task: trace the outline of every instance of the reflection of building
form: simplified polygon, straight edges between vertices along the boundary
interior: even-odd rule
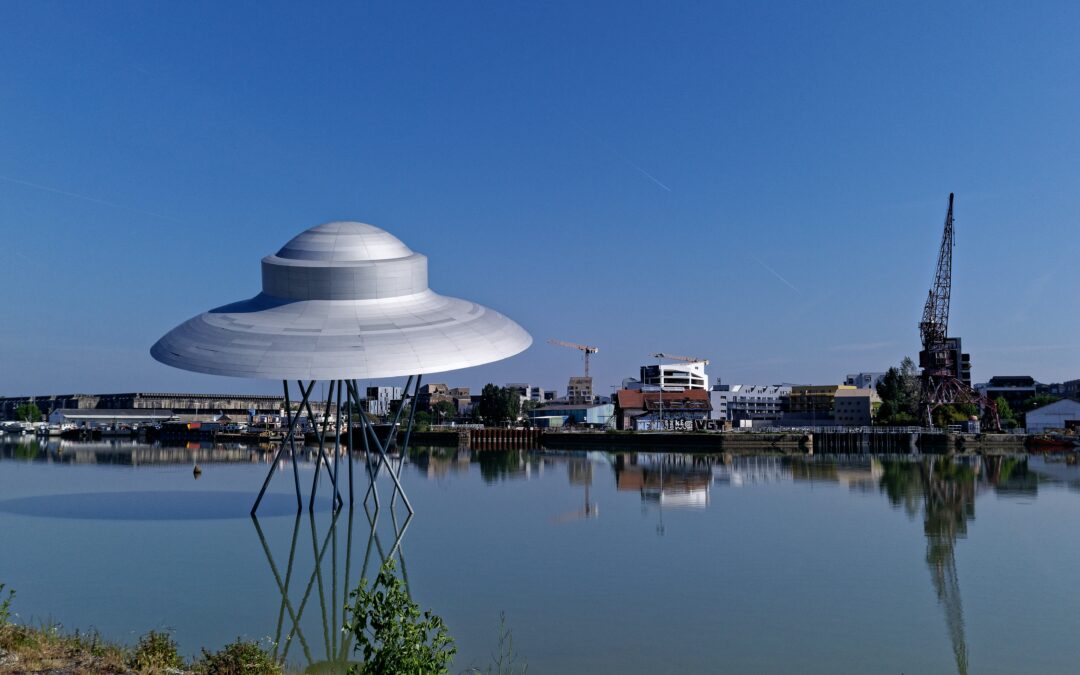
[[[638,391],[625,389],[617,392],[614,398],[614,411],[617,429],[649,430],[662,428],[670,430],[692,430],[696,420],[707,420],[711,411],[709,392],[703,389],[695,389],[678,392],[656,391]]]
[[[650,386],[661,387],[665,391],[676,391],[686,389],[707,389],[708,379],[704,369],[708,362],[704,361],[670,364],[649,365],[640,367],[640,381],[646,387]]]
[[[643,502],[674,507],[705,508],[709,502],[709,490],[712,476],[711,469],[707,463],[698,463],[691,460],[687,461],[687,456],[660,455],[655,457],[639,454],[617,455],[614,465],[617,491],[638,491]]]

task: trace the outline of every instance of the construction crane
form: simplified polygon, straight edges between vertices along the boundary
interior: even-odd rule
[[[547,343],[558,346],[575,349],[582,351],[584,355],[584,370],[585,377],[590,377],[589,363],[590,355],[598,352],[599,348],[594,346],[590,346],[573,343],[555,339],[549,339]]]
[[[948,206],[933,285],[929,291],[925,305],[922,320],[919,325],[923,349],[919,356],[927,427],[933,425],[933,410],[942,406],[954,403],[970,403],[981,405],[989,410],[994,430],[1000,430],[1000,423],[996,404],[975,391],[960,377],[963,357],[959,345],[959,339],[948,338],[948,323],[951,299],[952,259],[954,244],[954,229],[953,214],[954,194],[950,192]]]
[[[708,359],[702,359],[694,357],[674,355],[663,353],[652,354],[653,358],[673,360],[678,361],[692,363],[700,362],[705,365],[709,365]]]

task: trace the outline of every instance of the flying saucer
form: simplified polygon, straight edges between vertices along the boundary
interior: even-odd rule
[[[414,251],[384,229],[358,222],[330,222],[310,228],[295,237],[276,253],[262,259],[262,292],[254,297],[204,312],[171,330],[150,348],[152,357],[166,365],[197,372],[236,377],[293,380],[368,379],[443,372],[501,360],[521,352],[533,342],[529,334],[515,322],[496,311],[470,301],[439,295],[428,287],[427,257]]]

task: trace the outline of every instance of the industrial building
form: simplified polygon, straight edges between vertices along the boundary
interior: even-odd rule
[[[529,411],[529,417],[534,426],[549,428],[576,425],[581,425],[600,428],[614,426],[614,405],[609,403],[585,404],[563,403],[549,403]]]
[[[114,427],[122,425],[147,425],[161,423],[171,419],[175,416],[171,410],[143,408],[133,409],[71,409],[59,408],[51,411],[48,415],[48,424],[59,426],[70,425],[92,427]]]
[[[881,402],[875,390],[868,388],[858,388],[848,385],[793,385],[788,400],[788,405],[780,421],[782,426],[869,426]]]
[[[735,426],[752,426],[757,423],[775,422],[781,418],[792,388],[786,385],[764,385],[724,384],[717,382],[709,392],[711,407],[711,419],[731,423]]]
[[[1075,429],[1080,427],[1080,402],[1070,399],[1063,399],[1030,411],[1026,413],[1026,431],[1031,434],[1040,434],[1055,430]]]
[[[638,430],[664,429],[669,430],[693,430],[695,421],[710,419],[711,410],[709,392],[702,389],[695,389],[678,392],[654,391],[642,391],[623,389],[615,393],[614,400],[615,425],[617,429]]]
[[[209,422],[221,413],[247,418],[251,414],[284,414],[284,400],[282,396],[215,394],[191,394],[134,392],[111,394],[78,394],[13,397],[0,398],[0,415],[5,420],[13,420],[18,406],[34,403],[46,417],[56,410],[123,410],[136,409],[169,410],[182,419],[204,419]],[[313,408],[318,406],[313,395]]]

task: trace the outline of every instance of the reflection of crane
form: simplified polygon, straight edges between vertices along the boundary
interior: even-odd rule
[[[599,347],[577,344],[555,339],[548,339],[549,344],[568,348],[577,349],[583,352],[584,356],[584,373],[585,377],[589,377],[589,358],[591,354],[595,354],[599,351]]]
[[[961,353],[959,338],[948,338],[948,322],[951,298],[952,258],[954,242],[953,208],[954,194],[950,193],[946,218],[933,285],[928,294],[922,319],[919,325],[923,349],[919,355],[925,404],[926,425],[933,426],[932,414],[936,408],[953,403],[968,403],[979,404],[989,409],[995,430],[1001,430],[996,404],[973,390],[962,378],[965,357]]]
[[[926,558],[935,592],[945,612],[946,623],[958,673],[964,675],[968,673],[968,658],[964,628],[964,618],[955,558],[955,546],[957,538],[966,532],[966,520],[973,516],[974,480],[966,477],[942,479],[934,476],[934,463],[928,466],[924,528],[927,539],[927,549]]]
[[[701,362],[705,365],[709,365],[708,359],[702,359],[694,357],[674,355],[663,353],[657,353],[652,356],[658,359],[665,359],[693,363]]]
[[[593,477],[592,462],[587,459],[571,459],[567,464],[570,485],[584,485],[584,504],[581,509],[557,516],[552,519],[553,523],[562,523],[599,517],[598,505],[590,500],[590,489]]]

